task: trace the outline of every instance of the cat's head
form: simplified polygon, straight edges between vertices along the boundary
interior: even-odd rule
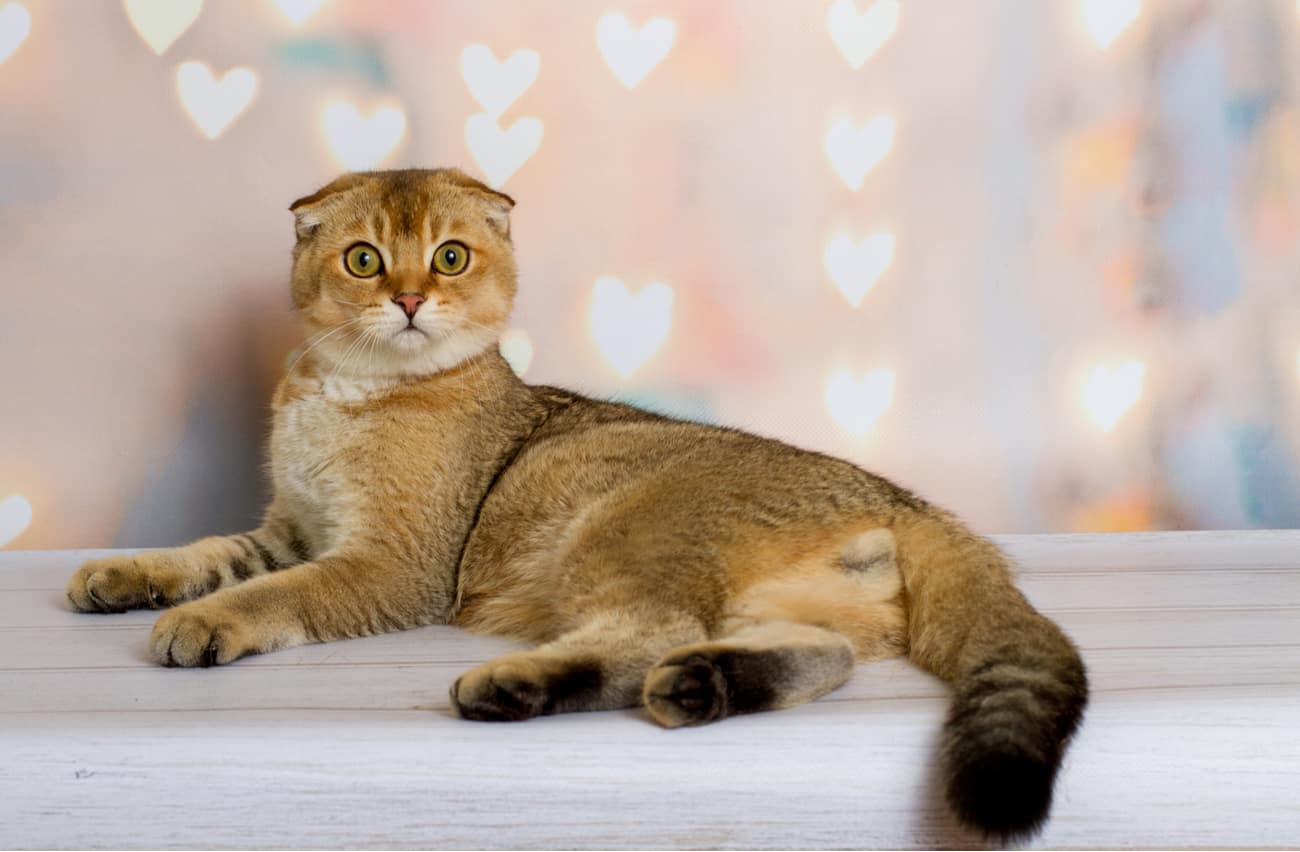
[[[297,220],[291,293],[309,332],[306,347],[338,374],[360,377],[422,376],[445,370],[493,346],[512,308],[517,274],[507,218],[514,201],[455,169],[411,170],[345,174],[318,191],[294,202],[290,208]]]

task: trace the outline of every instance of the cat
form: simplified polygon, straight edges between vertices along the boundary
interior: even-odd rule
[[[852,463],[732,429],[682,421],[518,379],[495,345],[517,292],[508,197],[454,169],[348,173],[291,205],[296,233],[290,291],[309,337],[274,394],[270,460],[273,497],[261,526],[245,534],[207,538],[177,549],[97,559],[79,568],[66,590],[72,608],[90,613],[165,607],[150,636],[151,655],[164,666],[208,666],[288,647],[443,623],[523,640],[536,647],[495,659],[462,675],[450,689],[453,710],[470,720],[521,720],[545,714],[643,705],[652,720],[671,728],[805,703],[843,685],[857,662],[904,654],[955,686],[940,750],[948,801],[960,820],[995,837],[1012,838],[1036,832],[1048,814],[1056,772],[1088,699],[1085,669],[1075,645],[1015,589],[1008,558],[950,514]]]

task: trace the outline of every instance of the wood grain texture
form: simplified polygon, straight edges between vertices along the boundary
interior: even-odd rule
[[[146,639],[155,614],[75,615],[61,608],[62,584],[81,561],[100,552],[0,552],[0,847],[171,847],[688,848],[943,847],[980,845],[953,825],[938,801],[931,775],[946,686],[901,660],[862,666],[847,686],[810,705],[696,729],[660,730],[635,711],[551,717],[511,726],[464,722],[449,715],[446,690],[463,670],[515,646],[444,627],[291,650],[211,670],[165,670],[147,663]],[[1273,532],[1001,537],[1000,544],[1022,564],[1021,587],[1080,643],[1092,676],[1095,698],[1060,779],[1053,819],[1035,847],[1295,847],[1300,835],[1300,531]]]

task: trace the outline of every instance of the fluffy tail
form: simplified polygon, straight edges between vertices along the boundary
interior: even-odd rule
[[[942,761],[948,803],[963,822],[1003,841],[1034,834],[1049,814],[1054,781],[1067,745],[1082,716],[1088,697],[1085,669],[1076,647],[1054,623],[1036,611],[1013,585],[1009,561],[994,544],[972,533],[947,514],[929,509],[894,525],[907,600],[910,656],[918,664],[951,682],[956,692],[943,732]]]

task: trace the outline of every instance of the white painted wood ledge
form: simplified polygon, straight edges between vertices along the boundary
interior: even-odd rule
[[[811,705],[694,729],[661,731],[637,711],[567,715],[514,724],[474,724],[450,716],[446,695],[458,673],[514,646],[445,627],[285,651],[210,670],[164,670],[147,662],[146,640],[155,612],[110,616],[73,614],[62,605],[64,583],[78,564],[100,551],[0,552],[0,847],[65,847],[787,848],[938,847],[979,845],[945,816],[931,778],[936,738],[946,704],[946,686],[901,660],[862,666],[847,686]],[[1022,567],[1021,585],[1035,604],[1060,622],[1084,649],[1094,699],[1059,781],[1053,819],[1034,847],[1293,847],[1300,843],[1300,531],[999,537]]]

